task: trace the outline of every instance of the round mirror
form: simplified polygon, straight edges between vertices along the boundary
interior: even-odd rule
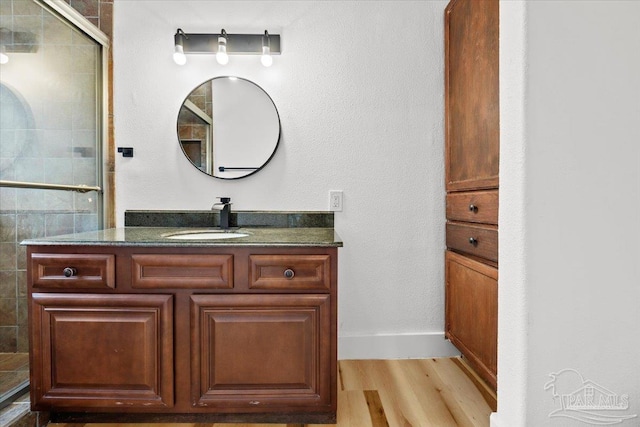
[[[217,178],[226,179],[236,179],[245,177],[255,173],[267,164],[276,151],[280,137],[280,124],[278,112],[270,96],[260,87],[251,81],[236,77],[216,77],[198,86],[187,96],[179,112],[177,126],[179,142],[186,157],[201,171]]]

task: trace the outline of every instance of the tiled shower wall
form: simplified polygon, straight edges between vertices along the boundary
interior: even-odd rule
[[[35,49],[7,45],[7,51],[33,51],[29,53],[17,53],[12,58],[15,62],[1,71],[0,80],[3,84],[0,117],[0,179],[65,184],[96,185],[96,118],[95,114],[96,48],[92,42],[52,17],[31,0],[1,0],[0,5],[0,27],[13,32],[28,31],[36,36],[28,41],[37,45]],[[28,351],[26,303],[26,250],[18,243],[25,239],[96,229],[98,225],[98,207],[94,193],[73,193],[64,191],[0,188],[0,352]],[[67,2],[110,35],[112,24],[112,1],[85,0],[81,1],[72,0]],[[53,68],[52,78],[55,82],[51,87],[34,95],[38,80],[50,72],[49,67]],[[20,104],[25,105],[26,115],[20,112]],[[23,61],[23,69],[17,69],[18,61]],[[35,71],[38,76],[29,76],[29,71]],[[49,61],[44,68],[41,61]]]

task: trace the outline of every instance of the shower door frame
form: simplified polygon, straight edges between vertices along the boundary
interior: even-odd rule
[[[97,122],[97,132],[100,136],[98,147],[102,154],[101,161],[97,163],[96,175],[99,179],[101,205],[99,211],[99,222],[103,228],[110,215],[109,209],[110,191],[106,174],[105,164],[109,157],[108,131],[109,77],[109,57],[110,41],[108,36],[63,0],[33,0],[58,14],[74,27],[94,40],[101,47],[101,63],[98,80],[101,84],[100,100],[98,106],[100,110]],[[84,191],[80,189],[71,191]]]
[[[108,129],[109,83],[109,52],[110,44],[109,37],[78,12],[62,0],[32,0],[55,16],[60,18],[68,24],[92,39],[100,46],[100,57],[101,63],[97,70],[97,80],[100,84],[95,87],[100,87],[99,100],[97,104],[98,111],[96,125],[96,134],[100,136],[96,146],[101,154],[100,161],[96,161],[96,178],[98,182],[97,186],[53,184],[43,183],[0,180],[1,187],[61,190],[80,192],[97,191],[100,195],[100,205],[98,211],[98,221],[103,229],[105,222],[110,216],[110,208],[105,201],[110,200],[110,187],[104,184],[107,182],[105,163],[109,158]]]
[[[108,36],[63,0],[32,0],[50,13],[93,40],[100,48],[100,65],[96,70],[97,74],[96,79],[97,83],[96,87],[98,99],[96,105],[98,112],[96,116],[96,133],[98,137],[96,143],[97,152],[101,153],[100,159],[96,161],[96,186],[55,184],[13,181],[0,181],[0,186],[15,188],[31,188],[72,191],[84,193],[90,191],[95,191],[99,194],[98,221],[99,225],[104,229],[105,223],[110,216],[111,208],[109,204],[111,188],[108,184],[105,165],[110,157],[109,152],[110,146],[108,142],[109,132],[108,124],[109,104],[109,58],[110,40]],[[28,381],[5,394],[0,404],[0,408],[5,406],[28,389],[29,385]]]

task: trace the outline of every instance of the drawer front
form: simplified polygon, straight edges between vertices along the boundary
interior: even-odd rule
[[[188,254],[183,255],[169,254],[134,254],[132,258],[132,288],[180,288],[233,289],[233,255],[225,254],[216,255],[210,254]]]
[[[326,291],[330,291],[331,269],[331,255],[249,255],[249,285],[250,289]]]
[[[447,223],[446,230],[446,237],[447,247],[456,251],[462,252],[477,256],[494,262],[498,262],[498,233],[497,229],[487,226],[482,226],[466,225],[454,223]]]
[[[111,254],[61,254],[33,253],[30,260],[32,273],[32,283],[34,288],[66,288],[111,289],[115,288],[115,256]]]
[[[481,191],[471,192],[451,193],[447,194],[446,201],[446,214],[448,220],[498,225],[498,190],[492,190],[490,191]]]

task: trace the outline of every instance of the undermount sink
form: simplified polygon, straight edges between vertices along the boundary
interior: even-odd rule
[[[177,240],[207,240],[230,239],[250,236],[248,235],[250,234],[238,232],[225,230],[200,230],[198,231],[185,231],[166,234],[162,236],[164,237]]]

